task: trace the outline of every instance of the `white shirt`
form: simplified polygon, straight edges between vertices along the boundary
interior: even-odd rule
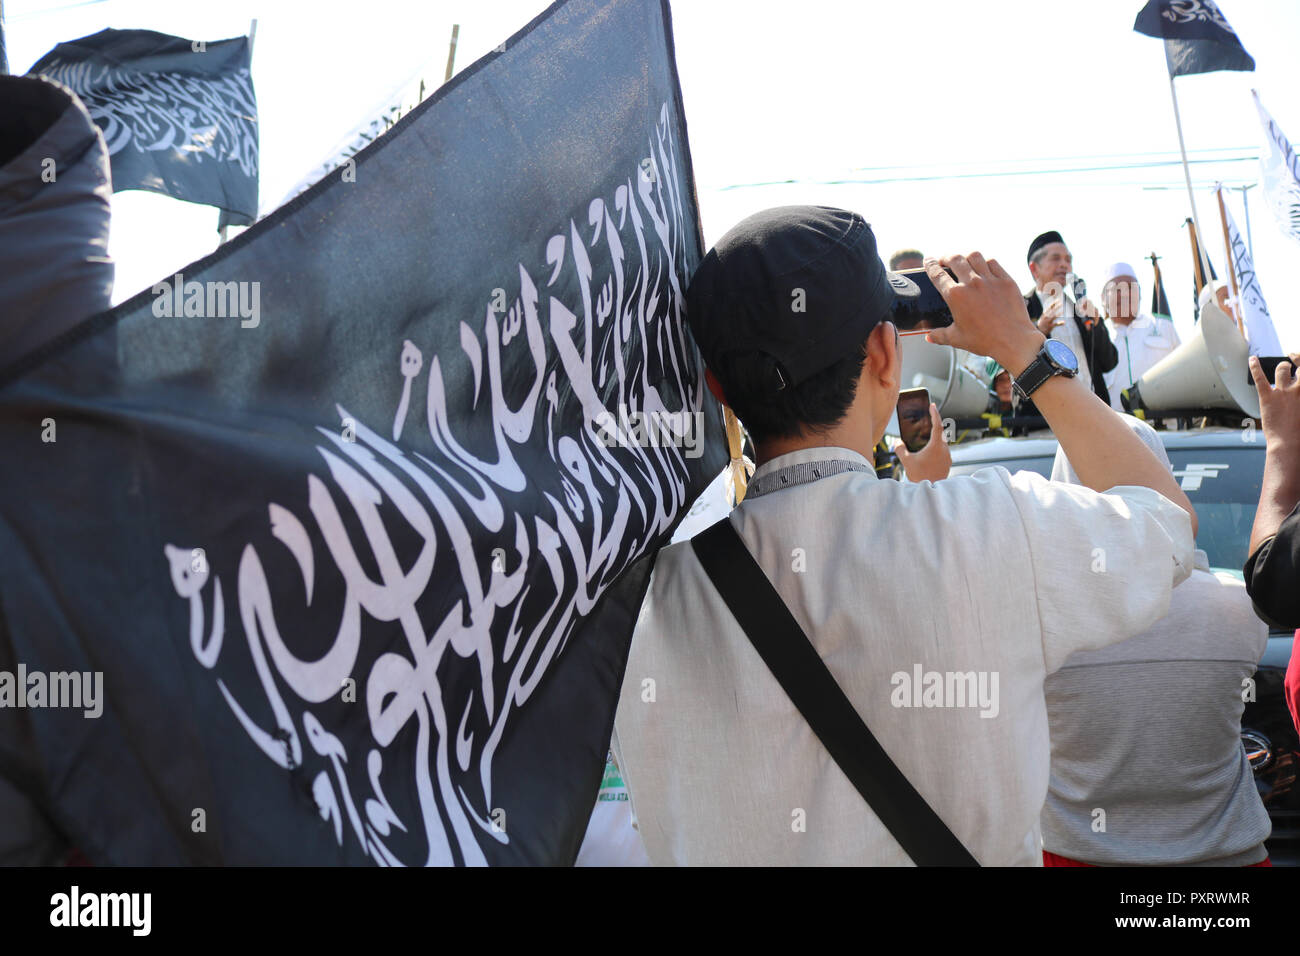
[[[1039,814],[1047,792],[1050,748],[1043,682],[1071,654],[1137,634],[1167,612],[1172,587],[1190,573],[1193,546],[1188,515],[1149,488],[1117,488],[1106,495],[999,468],[917,485],[877,479],[865,458],[841,447],[794,451],[759,467],[754,479],[797,463],[841,458],[867,466],[865,471],[843,473],[745,500],[729,517],[837,680],[893,761],[983,865],[1041,865]],[[909,864],[908,858],[836,765],[738,626],[685,542],[661,550],[634,633],[615,725],[615,753],[647,853],[654,864]],[[925,671],[982,672],[997,676],[996,707],[895,707],[916,666]],[[1104,555],[1104,572],[1095,572],[1097,549]]]
[[[1064,296],[1066,303],[1063,307],[1063,312],[1070,311],[1072,315],[1051,330],[1050,337],[1065,343],[1075,355],[1079,363],[1078,376],[1091,387],[1092,382],[1088,357],[1077,323],[1073,317],[1073,300],[1068,296]],[[1051,296],[1045,295],[1041,289],[1035,289],[1044,311],[1052,300]]]
[[[1103,374],[1112,407],[1123,411],[1120,392],[1133,384],[1148,370],[1171,352],[1181,343],[1172,320],[1156,319],[1141,313],[1127,326],[1108,320],[1110,334],[1118,352],[1118,361],[1115,369]]]

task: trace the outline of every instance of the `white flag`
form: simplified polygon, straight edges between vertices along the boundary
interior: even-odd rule
[[[1223,207],[1233,259],[1232,266],[1235,270],[1239,289],[1239,299],[1235,309],[1244,319],[1250,355],[1284,355],[1261,289],[1249,249],[1225,203]]]
[[[1266,149],[1261,162],[1265,199],[1283,232],[1300,242],[1300,158],[1277,124],[1263,107],[1256,92],[1252,91],[1265,133]]]

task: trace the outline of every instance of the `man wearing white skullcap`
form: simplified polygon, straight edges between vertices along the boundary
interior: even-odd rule
[[[1140,312],[1140,290],[1133,267],[1125,262],[1116,262],[1107,269],[1102,299],[1112,340],[1118,352],[1118,361],[1114,369],[1104,375],[1111,406],[1123,411],[1120,394],[1181,343],[1171,318],[1166,316],[1154,317]]]

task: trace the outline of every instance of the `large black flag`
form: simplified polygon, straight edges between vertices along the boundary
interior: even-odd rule
[[[1213,0],[1149,0],[1135,19],[1134,30],[1145,35],[1164,39],[1170,77],[1224,70],[1237,71],[1253,71],[1256,65]]]
[[[0,779],[9,778],[96,863],[569,863],[575,857],[599,784],[632,629],[654,552],[727,458],[720,420],[683,317],[683,289],[703,254],[666,0],[570,0],[552,6],[507,43],[451,80],[355,160],[217,251],[0,375],[0,671],[25,675],[27,706],[0,708]],[[56,674],[83,674],[81,708],[33,706],[32,681],[53,689]]]
[[[221,208],[223,224],[247,225],[256,218],[258,187],[258,133],[256,100],[251,79],[249,42],[247,36],[214,42],[193,41],[150,31],[106,29],[96,34],[58,45],[28,71],[58,80],[77,93],[104,134],[111,159],[114,190],[142,189]]]

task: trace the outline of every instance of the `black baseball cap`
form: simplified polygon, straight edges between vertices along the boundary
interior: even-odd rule
[[[729,353],[760,353],[774,359],[773,389],[796,385],[854,352],[878,323],[888,318],[896,297],[918,297],[921,291],[912,280],[884,268],[871,228],[859,214],[826,206],[788,206],[769,209],[746,218],[725,234],[703,260],[686,291],[687,319],[707,365],[716,368],[717,359]]]

